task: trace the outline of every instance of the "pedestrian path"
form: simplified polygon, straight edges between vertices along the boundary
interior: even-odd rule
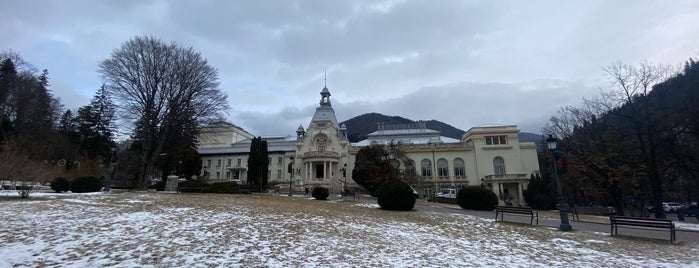
[[[608,217],[603,216],[581,215],[582,216],[580,221],[571,220],[570,223],[574,231],[581,231],[598,232],[603,234],[610,235],[611,227]],[[437,203],[431,203],[422,201],[415,204],[419,209],[471,215],[486,218],[494,219],[495,213],[491,211],[479,211],[462,209],[457,205]],[[682,222],[674,221],[676,228],[676,243],[683,242],[699,243],[699,224],[695,222]],[[668,231],[656,230],[624,228],[619,228],[621,236],[630,236],[642,238],[668,239]],[[539,211],[539,225],[554,228],[559,228],[560,222],[558,211]]]

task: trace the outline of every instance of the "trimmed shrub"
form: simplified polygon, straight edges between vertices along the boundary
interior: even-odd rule
[[[380,185],[377,190],[377,202],[382,209],[389,210],[408,211],[413,209],[416,201],[412,188],[406,183],[400,180],[390,180]]]
[[[92,176],[85,176],[83,177],[78,177],[74,179],[71,184],[71,192],[75,193],[99,192],[102,188],[101,181],[99,178]]]
[[[312,191],[312,197],[313,197],[317,200],[327,200],[328,196],[329,196],[329,192],[328,188],[317,186],[319,187],[314,187]]]
[[[494,210],[495,207],[498,203],[498,199],[496,195],[492,191],[476,186],[470,186],[461,189],[457,194],[457,201],[460,207],[467,209],[490,211]]]
[[[205,193],[215,193],[232,194],[236,194],[240,193],[240,187],[238,183],[234,182],[230,181],[232,182],[219,182],[210,184],[205,187],[204,190]]]
[[[67,178],[61,177],[56,177],[50,182],[50,186],[52,190],[53,190],[57,193],[60,193],[66,191],[70,191],[70,183]]]
[[[252,192],[246,189],[242,189],[241,191],[240,189],[240,194],[252,194]]]
[[[204,190],[208,185],[208,183],[202,181],[186,180],[188,181],[184,181],[178,182],[178,186],[177,190],[178,192],[189,193],[200,193],[204,192]]]

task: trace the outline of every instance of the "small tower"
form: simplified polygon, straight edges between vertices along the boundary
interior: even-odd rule
[[[347,129],[345,123],[341,124],[339,131],[339,138],[343,140],[346,140],[347,138]]]
[[[304,139],[305,135],[305,131],[302,125],[299,125],[299,126],[296,131],[297,135],[297,141],[302,141]]]
[[[321,92],[321,96],[320,105],[324,107],[329,107],[331,106],[330,99],[331,94],[328,89],[327,87],[324,87]]]

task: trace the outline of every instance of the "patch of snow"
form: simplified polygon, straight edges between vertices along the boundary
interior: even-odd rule
[[[379,210],[377,204],[340,202],[321,202],[299,198],[214,195],[170,195],[129,193],[131,194],[66,195],[50,200],[37,199],[33,202],[5,201],[6,206],[0,212],[0,267],[26,267],[49,266],[72,267],[191,267],[196,266],[243,267],[254,266],[277,267],[467,267],[499,266],[516,267],[546,266],[663,267],[672,266],[699,267],[699,260],[695,257],[699,247],[696,243],[669,244],[665,243],[640,243],[593,232],[561,232],[554,228],[502,223],[470,215],[422,211],[396,212]]]

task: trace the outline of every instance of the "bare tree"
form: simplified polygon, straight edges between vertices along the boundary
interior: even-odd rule
[[[136,138],[141,144],[141,154],[138,186],[143,188],[146,175],[153,173],[155,161],[162,150],[166,140],[173,131],[181,131],[196,132],[199,125],[206,122],[220,119],[221,113],[228,108],[226,95],[218,89],[218,72],[197,52],[190,48],[183,48],[173,43],[168,44],[149,36],[134,38],[124,43],[112,53],[111,57],[101,62],[99,71],[106,80],[108,90],[120,108],[120,116],[133,124]],[[196,135],[182,135],[193,140]],[[185,141],[187,143],[196,144],[196,141]]]
[[[38,161],[32,160],[25,146],[15,138],[8,138],[0,146],[0,180],[9,182],[11,187],[19,193],[21,198],[28,198],[31,192],[35,190],[35,185],[47,182],[57,169]]]

